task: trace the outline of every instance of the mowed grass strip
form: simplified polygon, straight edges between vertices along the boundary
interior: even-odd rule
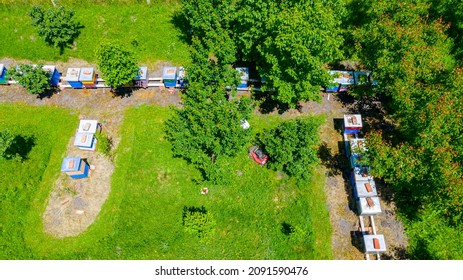
[[[37,231],[41,232],[43,228],[40,217],[45,208],[47,199],[53,184],[60,172],[60,166],[68,142],[77,125],[77,116],[71,115],[69,111],[51,107],[33,107],[15,104],[0,104],[0,130],[7,128],[16,136],[15,150],[24,156],[24,160],[20,162],[11,160],[0,159],[0,176],[1,180],[0,189],[0,259],[28,259],[37,258],[36,254],[27,243],[26,237],[28,233]],[[28,216],[33,216],[37,218],[31,220]]]
[[[180,65],[189,61],[188,45],[181,40],[181,32],[174,26],[173,17],[174,13],[179,7],[178,1],[153,1],[149,6],[146,2],[134,1],[59,1],[64,7],[75,10],[75,19],[84,26],[74,48],[65,50],[61,56],[58,49],[49,46],[40,38],[32,25],[28,13],[33,5],[41,5],[46,8],[51,7],[51,1],[7,1],[0,1],[0,16],[2,23],[0,30],[0,57],[9,57],[17,59],[27,59],[34,62],[47,61],[66,61],[71,57],[85,60],[92,64],[96,61],[95,52],[101,41],[107,39],[116,39],[125,43],[135,51],[138,61],[149,66],[161,61],[168,61],[175,65]]]

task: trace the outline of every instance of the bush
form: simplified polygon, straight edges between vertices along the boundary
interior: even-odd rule
[[[44,39],[47,44],[59,48],[61,55],[64,51],[64,48],[72,44],[75,39],[77,38],[80,33],[81,24],[74,20],[74,11],[68,10],[61,6],[52,8],[45,10],[38,6],[34,6],[29,13],[32,21],[32,25],[37,28],[38,35]]]
[[[115,89],[124,85],[131,83],[138,73],[138,67],[133,52],[129,50],[119,42],[115,41],[103,42],[96,51],[96,56],[98,60],[98,65],[101,71],[106,84]]]
[[[0,157],[6,157],[7,155],[7,150],[13,145],[14,141],[14,135],[8,130],[10,129],[5,129],[1,131],[0,132]]]
[[[110,157],[111,155],[111,151],[113,143],[112,144],[112,139],[106,135],[107,134],[101,132],[97,132],[95,135],[96,138],[98,142],[97,145],[96,149],[97,151],[105,156]]]
[[[281,170],[291,176],[307,179],[312,169],[308,165],[318,162],[317,151],[317,146],[319,142],[318,130],[321,123],[321,118],[298,118],[298,119],[286,121],[282,123],[276,128],[264,131],[260,137],[260,141],[264,149],[269,156],[268,166],[272,169],[277,170]]]
[[[183,212],[183,223],[185,232],[187,232],[197,236],[202,239],[203,242],[207,242],[206,238],[209,237],[215,233],[215,226],[216,224],[211,213],[207,211],[204,207],[199,208],[197,207],[184,207]]]
[[[12,68],[10,74],[11,78],[16,81],[27,90],[28,93],[33,94],[43,94],[51,88],[49,74],[41,68],[44,66],[40,64],[36,65],[23,64],[19,64],[16,68]]]

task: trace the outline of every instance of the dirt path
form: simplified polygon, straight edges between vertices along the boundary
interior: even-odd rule
[[[342,133],[342,118],[345,113],[361,113],[366,123],[374,122],[376,114],[369,114],[360,107],[365,105],[354,102],[350,103],[343,102],[336,96],[331,95],[328,101],[328,96],[324,96],[322,104],[307,102],[302,104],[301,113],[326,114],[328,120],[322,127],[322,144],[319,152],[319,156],[326,171],[326,179],[325,188],[333,233],[332,243],[334,260],[360,260],[364,258],[362,241],[358,232],[360,226],[352,187],[349,181],[350,166],[345,154]],[[398,220],[395,214],[395,206],[391,198],[390,191],[387,186],[376,180],[379,192],[383,212],[375,217],[377,233],[385,235],[386,245],[388,249],[387,253],[380,255],[384,259],[402,259],[408,243],[402,223]]]

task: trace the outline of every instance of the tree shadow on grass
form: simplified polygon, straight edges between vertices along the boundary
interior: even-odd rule
[[[259,111],[263,114],[268,114],[273,112],[277,110],[279,114],[283,114],[285,112],[290,109],[289,105],[275,100],[272,98],[272,94],[269,92],[264,92],[260,91],[258,92],[253,92],[253,96],[256,101],[258,102],[259,106]]]
[[[181,35],[179,35],[179,39],[185,43],[189,45],[191,45],[192,41],[192,38],[191,27],[187,18],[180,12],[182,11],[176,11],[173,16],[171,20],[171,22],[180,32],[181,30]]]
[[[281,225],[281,231],[284,235],[289,236],[292,232],[293,234],[294,230],[293,226],[286,222],[282,222]]]
[[[22,161],[28,159],[28,155],[29,153],[36,144],[36,137],[34,136],[28,136],[16,135],[11,145],[5,152],[4,157],[8,159],[12,159],[14,158]]]

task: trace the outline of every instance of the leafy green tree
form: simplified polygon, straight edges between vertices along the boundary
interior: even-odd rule
[[[267,82],[263,88],[267,90],[276,89],[271,98],[295,108],[299,100],[320,100],[320,87],[328,83],[330,77],[325,68],[326,64],[340,58],[339,47],[342,43],[340,24],[344,10],[344,2],[340,0],[316,1],[266,1],[262,0],[218,1],[199,1],[188,0],[182,2],[182,10],[183,16],[188,22],[187,29],[191,38],[195,38],[210,46],[209,50],[217,47],[229,49],[223,52],[214,52],[223,63],[234,63],[238,61],[245,61],[257,64],[260,75],[265,76]]]
[[[275,1],[268,7],[269,11],[257,20],[264,20],[260,24],[264,30],[249,29],[249,32],[260,32],[250,36],[255,38],[255,51],[250,53],[257,53],[257,56],[247,57],[248,61],[256,61],[259,69],[259,73],[269,81],[264,85],[263,90],[276,89],[276,93],[272,95],[273,99],[294,108],[298,101],[315,100],[320,101],[320,89],[322,85],[327,85],[330,78],[324,65],[342,58],[339,49],[343,41],[340,26],[340,19],[344,13],[344,6],[343,1],[329,0],[331,1]],[[254,1],[243,1],[248,5],[255,6]]]
[[[236,87],[238,79],[237,72],[225,65],[219,65],[215,59],[210,59],[203,54],[208,50],[198,46],[197,51],[193,51],[193,59],[196,63],[187,68],[189,85],[183,96],[184,108],[174,108],[174,113],[172,117],[166,124],[167,137],[173,145],[172,149],[175,155],[182,157],[189,161],[202,171],[206,179],[215,181],[215,164],[218,159],[225,156],[233,156],[243,149],[249,137],[249,131],[242,128],[240,124],[240,120],[248,118],[251,112],[250,100],[244,97],[239,99],[233,97],[236,93]]]
[[[430,13],[431,16],[436,19],[442,18],[449,25],[448,30],[448,34],[455,42],[453,46],[453,52],[458,60],[458,64],[463,66],[463,2],[458,0],[431,0]]]
[[[9,148],[14,144],[14,135],[8,130],[10,129],[5,129],[1,131],[0,132],[0,157],[6,157],[7,155],[6,153]]]
[[[294,120],[289,120],[282,123],[276,128],[264,131],[260,137],[259,137],[264,149],[269,156],[268,166],[273,169],[277,170],[281,170],[292,176],[305,179],[309,177],[311,168],[310,165],[318,162],[317,151],[317,146],[319,142],[318,130],[321,123],[321,119],[315,118],[298,118]]]
[[[65,48],[70,46],[80,33],[81,25],[74,18],[74,10],[68,10],[61,6],[50,8],[46,10],[39,6],[34,6],[29,13],[32,21],[32,25],[37,28],[38,35],[44,39],[46,43],[60,49],[60,53],[62,54]]]
[[[25,87],[28,93],[33,94],[43,94],[51,88],[50,81],[50,74],[42,69],[43,65],[40,64],[36,65],[20,64],[15,68],[10,69],[10,77],[18,82],[21,86]]]
[[[116,89],[133,81],[138,71],[138,67],[133,53],[118,42],[113,41],[111,42],[103,42],[96,51],[97,58],[99,67],[102,72],[106,84]]]

